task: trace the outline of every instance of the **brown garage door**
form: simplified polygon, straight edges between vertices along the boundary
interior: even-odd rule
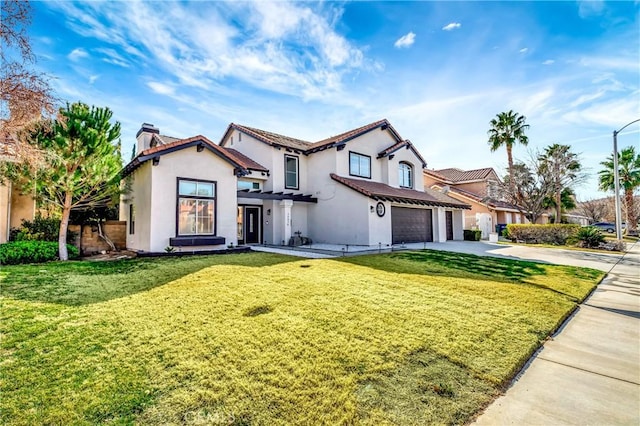
[[[392,243],[395,244],[416,242],[433,241],[432,224],[432,209],[419,209],[391,207],[392,231]]]

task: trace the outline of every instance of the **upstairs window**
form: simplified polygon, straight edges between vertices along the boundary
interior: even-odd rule
[[[405,188],[413,188],[413,167],[409,164],[405,162],[399,162],[399,186]]]
[[[258,182],[242,180],[238,180],[237,185],[237,189],[239,190],[243,190],[247,189],[252,190],[259,190],[260,188],[260,183]]]
[[[287,155],[285,155],[285,188],[290,189],[299,189],[299,180],[298,176],[299,172],[298,161],[298,157]]]
[[[216,198],[216,184],[215,182],[184,179],[178,178],[178,195],[177,212],[178,236],[211,235],[215,235],[215,223],[214,219]]]
[[[355,176],[367,178],[371,178],[371,157],[353,152],[349,152],[349,171],[350,175]]]

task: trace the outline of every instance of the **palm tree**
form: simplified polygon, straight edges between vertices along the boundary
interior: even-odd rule
[[[525,124],[526,117],[511,110],[497,114],[496,118],[492,119],[490,122],[491,127],[488,133],[489,138],[488,141],[491,151],[494,152],[504,145],[507,151],[508,166],[510,179],[511,192],[515,193],[513,170],[513,162],[512,149],[514,144],[518,142],[526,146],[528,142],[528,138],[525,134],[525,130],[529,128],[529,124]]]
[[[634,146],[629,146],[618,153],[619,179],[620,184],[624,190],[626,209],[626,233],[628,234],[636,230],[636,219],[634,213],[634,190],[640,186],[640,154],[636,154]],[[601,190],[615,190],[613,155],[610,155],[606,161],[599,163],[606,168],[599,172],[599,186]]]
[[[554,201],[553,203],[556,210],[556,223],[561,223],[562,206],[562,194],[565,189],[569,188],[581,177],[579,174],[581,167],[577,154],[571,152],[571,147],[567,145],[554,144],[545,148],[544,152],[540,157],[543,172],[549,176],[549,181],[552,186]]]

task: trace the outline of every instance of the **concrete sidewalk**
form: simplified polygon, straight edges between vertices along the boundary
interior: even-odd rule
[[[618,262],[594,292],[565,324],[543,347],[503,396],[494,401],[473,424],[485,425],[640,425],[640,243],[636,243],[622,259]]]

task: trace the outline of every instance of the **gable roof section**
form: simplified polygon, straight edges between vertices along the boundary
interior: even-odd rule
[[[388,130],[396,141],[392,147],[398,146],[396,150],[406,146],[409,146],[422,162],[425,168],[426,163],[409,140],[403,140],[387,119],[383,119],[314,143],[259,129],[233,123],[230,124],[221,139],[220,145],[223,146],[232,130],[237,130],[255,138],[260,141],[274,147],[283,147],[292,150],[297,153],[307,155],[333,147],[343,145],[349,141],[376,129]]]
[[[244,168],[248,170],[260,171],[261,172],[269,172],[269,170],[265,167],[250,158],[238,151],[234,149],[228,148],[223,148],[238,164],[239,164]]]
[[[220,145],[224,146],[223,143],[232,130],[234,129],[253,137],[258,140],[271,146],[276,146],[294,149],[303,152],[310,148],[311,143],[306,141],[267,131],[233,123],[231,122],[221,140]]]
[[[387,130],[390,132],[396,141],[400,142],[402,139],[388,121],[387,119],[383,119],[348,131],[317,142],[312,145],[311,152],[316,152],[330,147],[344,144],[349,141],[376,129]]]
[[[382,183],[342,177],[333,173],[330,174],[332,179],[374,200],[395,202],[408,204],[434,206],[470,209],[471,206],[437,191],[425,189],[425,192],[408,189],[396,188]]]
[[[230,154],[223,148],[212,142],[202,135],[198,135],[193,137],[185,139],[177,140],[168,144],[155,146],[144,151],[138,154],[130,163],[126,165],[122,171],[122,177],[126,177],[148,160],[154,159],[166,154],[194,146],[199,146],[212,152],[226,161],[235,168],[235,172],[243,175],[247,173],[247,168],[243,167],[239,159]]]
[[[422,168],[425,168],[427,166],[426,162],[417,150],[409,140],[403,140],[405,141],[398,142],[388,147],[382,151],[378,153],[377,158],[381,158],[394,155],[392,154],[394,153],[402,148],[410,149],[420,160],[422,163]]]
[[[484,168],[465,171],[457,168],[451,168],[436,170],[425,170],[425,173],[439,180],[454,184],[457,183],[485,180],[492,172],[495,173],[492,168]]]
[[[478,203],[494,209],[501,210],[508,210],[521,211],[516,205],[489,197],[482,197],[475,193],[468,191],[455,187],[449,187],[449,191],[461,195]],[[442,186],[438,185],[432,185],[432,188],[442,189]]]

